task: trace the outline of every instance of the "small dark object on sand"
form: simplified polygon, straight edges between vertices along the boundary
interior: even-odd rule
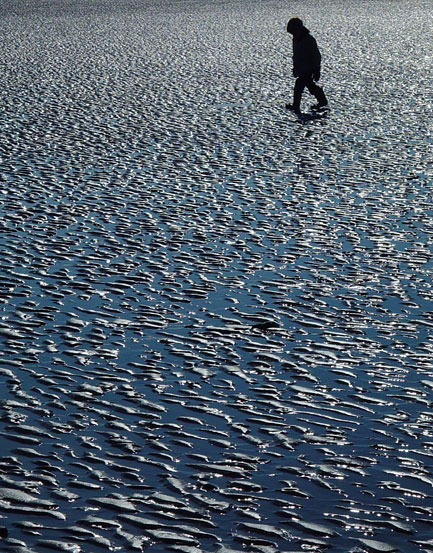
[[[279,324],[273,321],[265,321],[265,322],[254,324],[252,327],[253,330],[257,330],[266,332],[267,331],[271,329],[279,328]]]
[[[7,538],[8,536],[8,531],[6,527],[0,527],[0,538]]]

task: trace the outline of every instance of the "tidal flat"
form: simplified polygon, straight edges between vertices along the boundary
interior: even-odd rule
[[[3,0],[0,9],[0,551],[21,553],[130,551],[204,553],[392,552],[432,552],[433,492],[433,201],[433,111],[432,5],[430,0],[336,0],[283,2],[275,0]],[[292,94],[291,41],[284,27],[290,17],[300,16],[317,40],[323,56],[322,81],[331,108],[316,118],[298,118],[284,109]],[[307,114],[314,99],[304,93],[302,111]]]

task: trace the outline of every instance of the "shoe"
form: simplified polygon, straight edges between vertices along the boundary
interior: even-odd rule
[[[296,109],[293,105],[288,103],[287,105],[286,103],[286,109],[287,109],[294,112],[295,114],[300,115],[301,113],[300,109],[298,108]]]
[[[318,110],[323,109],[328,107],[328,102],[323,103],[320,102],[312,106],[311,107],[312,110]]]

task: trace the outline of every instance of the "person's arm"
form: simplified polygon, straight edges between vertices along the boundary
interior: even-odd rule
[[[317,81],[320,79],[321,61],[321,55],[315,39],[311,36],[308,42],[308,56],[310,61],[311,67],[311,72],[315,81]]]
[[[292,53],[293,51],[292,60],[292,67],[293,67],[292,71],[293,75],[295,78],[299,76],[298,65],[299,65],[298,60],[299,56],[296,49],[295,41],[293,39],[292,44]]]

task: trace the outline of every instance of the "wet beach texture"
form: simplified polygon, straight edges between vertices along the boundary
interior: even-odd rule
[[[124,551],[177,552],[412,552],[432,551],[433,479],[432,97],[431,0],[294,2],[260,1],[19,1],[4,0],[0,13],[0,203],[1,207],[0,502],[1,551],[23,553]],[[302,17],[317,39],[323,54],[322,83],[330,100],[331,111],[318,119],[299,121],[283,107],[291,98],[291,44],[284,25],[294,14]],[[314,100],[305,92],[303,110]]]

